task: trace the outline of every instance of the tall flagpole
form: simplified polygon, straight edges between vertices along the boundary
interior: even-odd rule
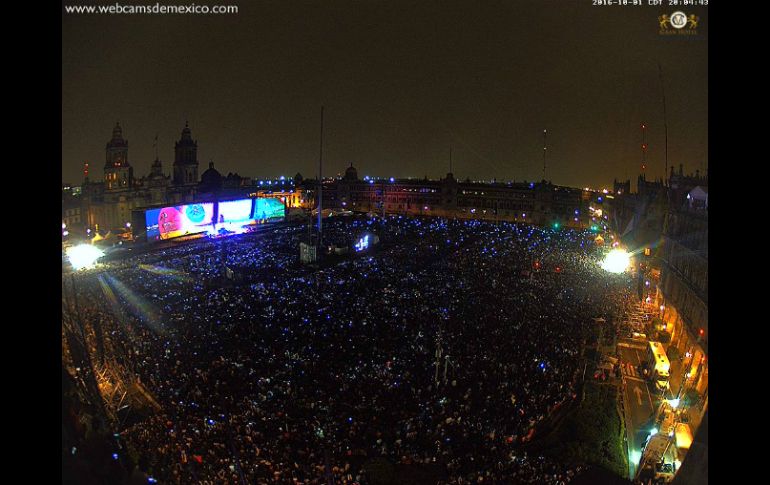
[[[642,150],[642,163],[641,167],[643,179],[644,177],[646,181],[646,153],[647,149],[646,136],[646,124],[642,122],[641,127],[641,132],[642,142],[641,146]]]
[[[667,146],[667,122],[666,109],[665,92],[663,76],[662,67],[659,61],[658,63],[660,80],[661,84],[662,98],[664,121],[665,147],[665,164],[664,181],[668,176],[668,169]]]
[[[320,247],[322,243],[322,183],[323,175],[322,171],[323,165],[322,166],[323,134],[323,130],[324,108],[322,105],[321,110],[321,125],[320,138],[319,161],[319,175],[318,198],[318,246]]]
[[[547,148],[546,141],[547,131],[545,128],[543,131],[543,181],[547,180],[546,179],[546,152]]]

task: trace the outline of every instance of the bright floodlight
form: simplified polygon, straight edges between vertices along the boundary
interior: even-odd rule
[[[98,258],[102,257],[105,254],[98,248],[89,244],[83,244],[72,247],[67,250],[67,255],[71,264],[76,271],[84,268],[88,268],[95,265]]]
[[[612,273],[623,273],[630,266],[630,255],[625,250],[619,249],[614,249],[608,253],[601,266],[605,270]]]

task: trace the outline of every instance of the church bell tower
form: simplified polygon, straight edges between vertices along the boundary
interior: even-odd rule
[[[128,161],[128,142],[123,138],[122,129],[118,122],[113,130],[112,138],[106,145],[106,160],[104,168],[104,176],[105,188],[110,191],[119,190],[128,190],[133,184],[133,170]]]
[[[173,166],[173,184],[179,186],[189,186],[196,185],[198,181],[197,142],[192,139],[189,125],[187,121],[182,131],[180,140],[175,143],[175,158]]]

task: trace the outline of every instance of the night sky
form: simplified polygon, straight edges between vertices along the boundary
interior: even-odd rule
[[[641,121],[648,123],[648,178],[664,175],[664,129],[658,61],[663,66],[668,119],[668,165],[684,164],[686,172],[707,168],[708,132],[708,8],[682,8],[701,17],[696,36],[660,36],[657,16],[674,11],[668,7],[592,6],[591,0],[557,1],[397,1],[197,0],[197,5],[238,4],[241,12],[228,15],[63,15],[62,77],[62,180],[80,185],[83,161],[90,161],[92,178],[102,178],[105,146],[118,120],[129,143],[129,160],[138,176],[147,174],[154,159],[153,138],[159,133],[159,155],[167,175],[171,172],[174,145],[187,119],[199,146],[200,173],[212,159],[220,172],[256,177],[317,173],[321,105],[325,106],[324,175],[340,173],[352,162],[363,175],[437,178],[446,175],[451,145],[456,178],[536,180],[542,176],[542,130],[548,128],[548,178],[557,184],[598,187],[611,185],[613,178],[635,178],[641,168]],[[65,0],[67,4],[96,2]]]

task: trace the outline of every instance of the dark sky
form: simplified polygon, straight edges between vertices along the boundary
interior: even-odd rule
[[[196,0],[196,5],[237,4],[241,10],[235,15],[63,15],[62,157],[63,181],[81,183],[83,161],[90,160],[93,174],[101,178],[105,145],[117,120],[129,142],[129,160],[138,175],[147,174],[154,156],[153,137],[159,132],[159,153],[166,173],[170,173],[174,146],[187,119],[198,143],[201,173],[212,159],[221,173],[237,172],[245,176],[316,175],[318,162],[320,106],[325,105],[324,174],[340,173],[352,161],[361,175],[440,177],[447,173],[449,146],[453,147],[454,174],[461,178],[535,179],[542,175],[542,129],[548,128],[548,178],[558,184],[599,187],[609,185],[614,178],[635,177],[640,169],[640,122],[648,122],[648,174],[661,177],[664,170],[664,131],[658,61],[664,70],[668,120],[668,164],[684,163],[686,172],[707,166],[708,24],[707,8],[682,9],[701,17],[695,36],[659,36],[657,16],[673,9],[644,6],[593,6],[591,0],[557,1],[398,1]],[[65,4],[90,3],[85,0],[64,0]]]

